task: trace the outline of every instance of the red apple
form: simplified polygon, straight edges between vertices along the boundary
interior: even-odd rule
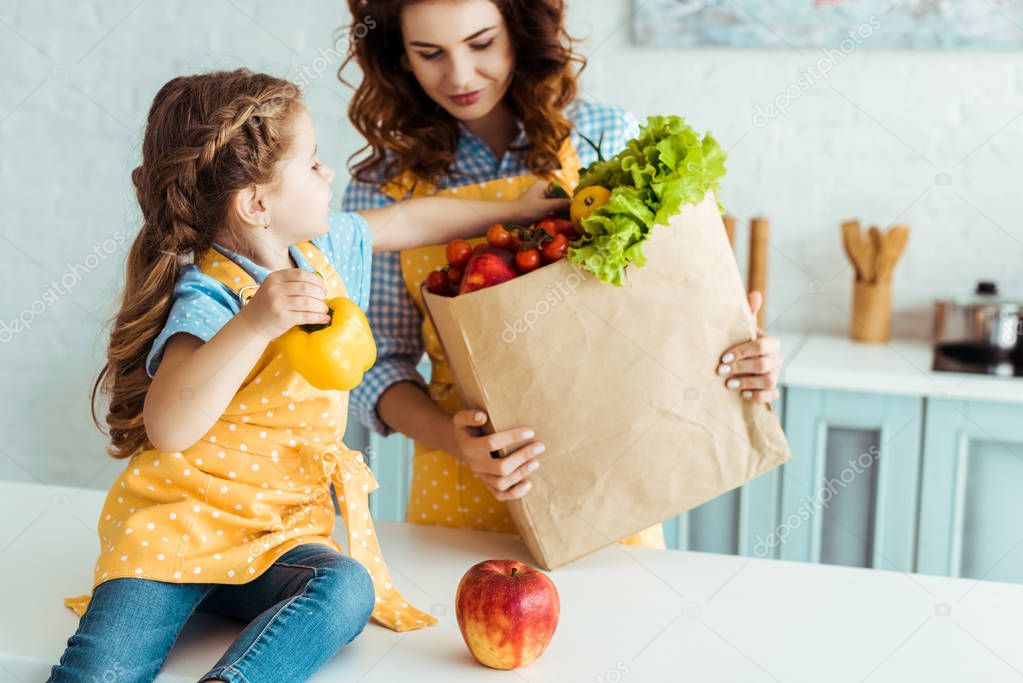
[[[482,245],[476,247],[471,258],[466,265],[459,290],[460,294],[474,291],[499,284],[519,276],[512,263],[513,255],[505,249]]]
[[[461,578],[456,595],[456,617],[465,642],[474,656],[480,663],[492,668],[509,670],[530,664],[544,652],[556,629],[560,613],[559,596],[553,582],[543,573],[525,564],[511,560],[488,560],[475,565]]]

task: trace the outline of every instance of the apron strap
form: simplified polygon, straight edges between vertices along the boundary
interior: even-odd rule
[[[476,188],[484,188],[488,183],[451,188],[438,191],[437,187],[426,179],[420,178],[412,171],[408,170],[380,187],[381,192],[396,201],[439,194],[464,198],[485,198],[477,195]],[[550,179],[559,183],[568,191],[577,186],[581,164],[577,151],[569,136],[562,144],[559,154],[560,168],[550,173]],[[521,178],[530,178],[530,184],[540,179],[532,174],[524,174]],[[512,178],[494,180],[489,182],[512,181]],[[496,198],[488,195],[486,198]],[[508,199],[515,199],[511,195]]]
[[[249,274],[230,258],[214,247],[210,247],[198,263],[201,271],[218,281],[233,292],[243,307],[254,296],[259,286]],[[309,240],[295,245],[312,266],[323,275],[328,289],[329,297],[347,296],[347,291],[342,280],[323,252]]]
[[[400,632],[418,629],[437,623],[437,618],[410,605],[396,589],[381,550],[369,506],[369,494],[380,486],[360,453],[349,449],[342,444],[323,444],[307,442],[300,449],[301,457],[310,470],[319,472],[334,483],[338,501],[347,529],[348,554],[365,567],[371,576],[375,592],[375,606],[371,619],[388,628]]]

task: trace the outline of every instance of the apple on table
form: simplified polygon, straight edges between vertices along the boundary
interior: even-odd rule
[[[515,669],[535,661],[545,650],[554,634],[560,615],[560,600],[554,584],[548,576],[526,564],[512,560],[487,560],[472,566],[459,582],[456,594],[456,618],[463,637],[473,656],[482,664],[495,669]]]

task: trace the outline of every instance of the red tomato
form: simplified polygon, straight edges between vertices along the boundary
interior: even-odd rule
[[[501,248],[508,248],[512,239],[511,233],[501,224],[493,224],[488,230],[486,234],[487,243],[491,246]]]
[[[448,275],[442,270],[435,270],[430,273],[426,280],[426,288],[432,293],[440,295],[446,295],[448,291],[448,284],[449,286]]]
[[[538,249],[531,247],[518,251],[515,255],[515,264],[519,271],[523,273],[527,273],[536,269],[540,264],[540,253]]]
[[[453,285],[457,287],[460,283],[463,276],[463,269],[455,267],[450,267],[446,273],[448,282]]]
[[[518,252],[521,246],[521,238],[518,232],[510,232],[510,240],[508,245],[506,248],[514,253]]]
[[[556,219],[548,218],[537,223],[536,227],[552,237],[558,234]]]
[[[565,234],[571,240],[569,233],[574,233],[576,232],[573,224],[571,220],[561,219],[554,219],[556,229],[559,234]]]
[[[569,241],[565,234],[561,233],[555,235],[552,239],[546,242],[541,248],[542,255],[547,262],[554,262],[564,257],[567,251],[569,245]]]
[[[570,220],[551,217],[538,222],[537,227],[545,232],[552,237],[558,234],[566,234],[575,232],[574,226]]]
[[[446,258],[451,265],[458,268],[464,268],[472,254],[472,248],[469,242],[463,239],[454,239],[449,242],[446,247]]]

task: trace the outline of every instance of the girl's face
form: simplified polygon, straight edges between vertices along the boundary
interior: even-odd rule
[[[301,107],[296,117],[294,135],[290,150],[278,163],[278,184],[264,196],[271,229],[286,245],[304,241],[325,233],[328,229],[331,192],[330,184],[335,175],[334,170],[318,160],[315,131],[311,117],[305,107]]]
[[[415,77],[428,96],[456,119],[467,122],[484,117],[501,103],[511,83],[514,72],[514,49],[502,14],[492,0],[426,0],[403,7],[401,21],[405,55]]]

